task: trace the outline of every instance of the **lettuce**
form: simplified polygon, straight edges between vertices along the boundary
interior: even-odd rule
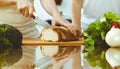
[[[105,57],[105,53],[108,48],[111,48],[106,44],[105,39],[105,37],[106,33],[110,30],[111,26],[111,22],[114,21],[120,22],[120,17],[115,14],[111,12],[108,12],[104,14],[100,19],[100,20],[97,21],[90,24],[87,29],[84,30],[83,33],[85,41],[85,45],[83,53],[84,55],[84,57],[88,62],[91,66],[95,67],[96,66],[100,67],[102,69],[111,69],[111,67],[107,61],[106,61]]]

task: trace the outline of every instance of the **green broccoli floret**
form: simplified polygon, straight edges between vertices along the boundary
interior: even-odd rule
[[[5,29],[2,31],[6,32],[4,33],[4,37],[8,38],[8,40],[12,43],[14,48],[21,46],[22,38],[22,34],[19,30],[12,26],[5,24],[0,25],[3,26],[1,27]]]
[[[22,34],[19,30],[14,27],[10,25],[5,24],[1,24],[0,27],[0,67],[4,65],[8,65],[13,64],[13,63],[18,61],[22,56],[22,50],[21,46],[22,40]],[[20,55],[14,59],[17,59],[15,60],[13,61],[15,62],[9,62],[10,59],[14,56],[16,55]],[[16,51],[17,49],[17,53]]]

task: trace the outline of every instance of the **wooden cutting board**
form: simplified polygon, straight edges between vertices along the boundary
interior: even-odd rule
[[[48,42],[42,41],[38,38],[23,38],[22,42],[22,46],[36,46],[40,45],[44,46],[48,45],[48,46],[52,45],[55,46],[53,45],[66,46],[80,46],[84,44],[84,40],[85,39],[81,38],[77,41],[73,41],[65,42]]]

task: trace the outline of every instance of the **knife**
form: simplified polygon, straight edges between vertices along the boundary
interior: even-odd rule
[[[49,28],[51,25],[47,22],[39,18],[37,14],[34,12],[33,11],[33,16],[35,24],[36,24],[36,28],[38,29],[39,33],[41,33],[41,30],[44,28]]]

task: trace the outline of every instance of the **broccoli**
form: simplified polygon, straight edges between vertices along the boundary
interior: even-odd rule
[[[0,67],[4,65],[10,65],[18,61],[22,56],[22,50],[21,46],[22,40],[22,34],[19,30],[12,26],[7,24],[1,24],[0,27]],[[16,59],[15,57],[14,59],[15,60],[11,62],[10,60],[14,57],[16,56],[17,55]]]

